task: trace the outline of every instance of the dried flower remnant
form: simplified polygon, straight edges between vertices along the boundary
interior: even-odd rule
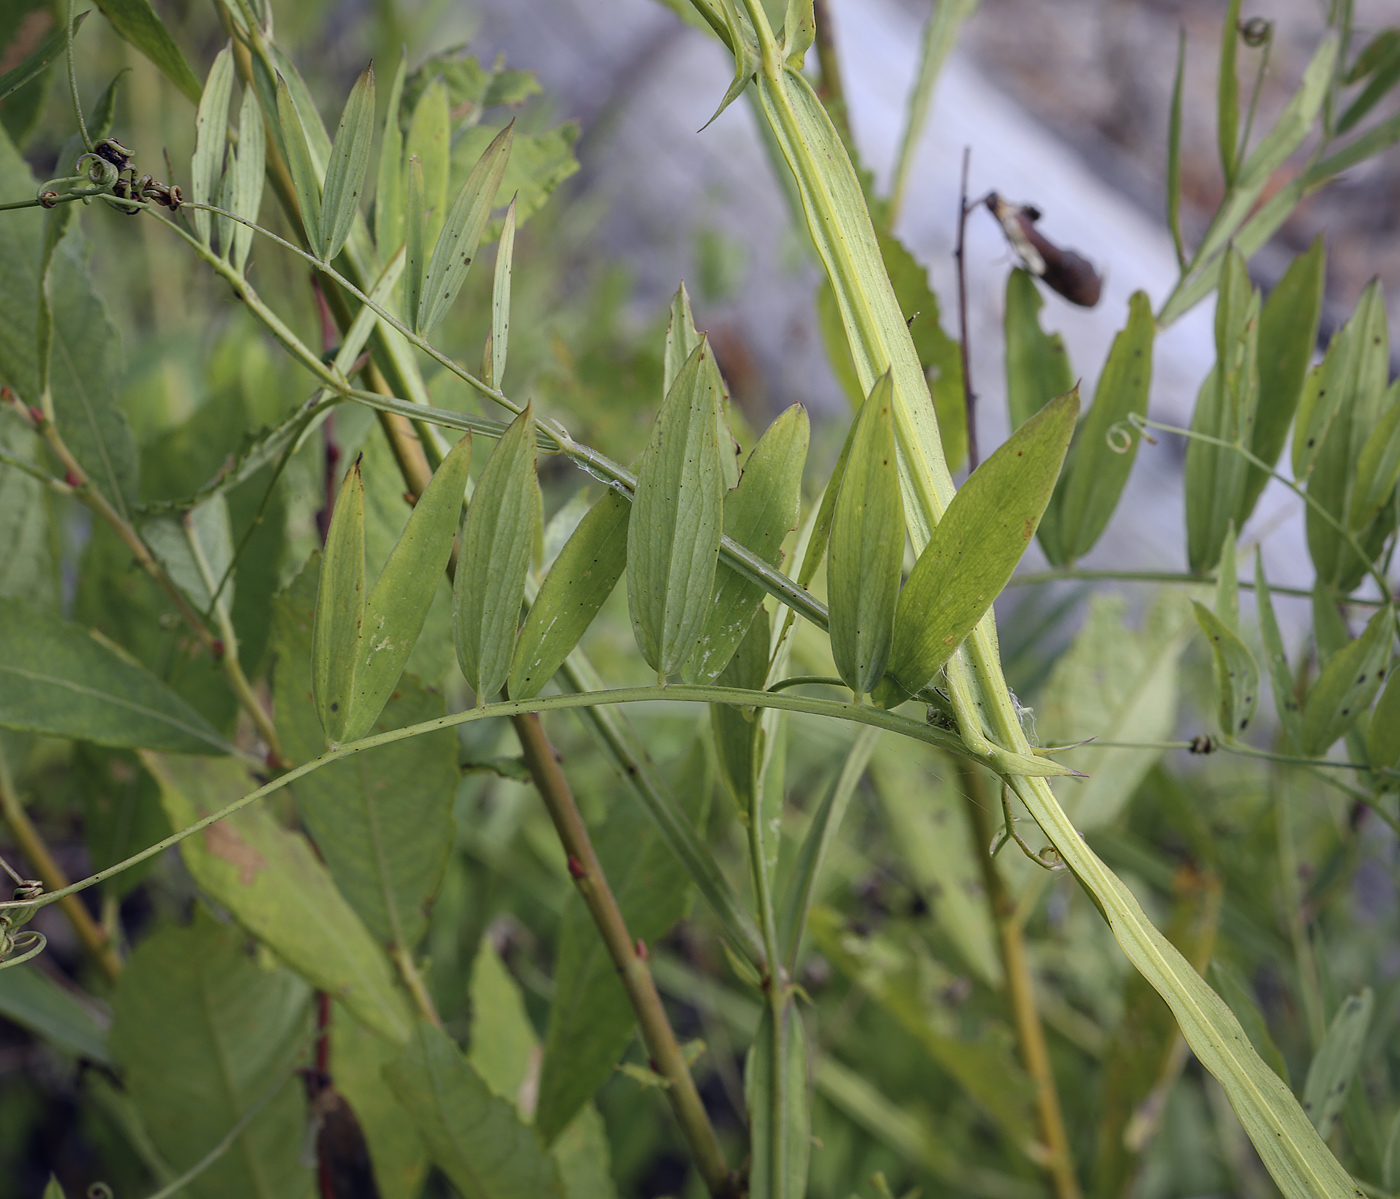
[[[1036,207],[1007,201],[994,191],[988,194],[984,203],[1000,224],[1008,240],[1030,272],[1038,277],[1069,302],[1088,308],[1095,307],[1101,295],[1102,279],[1091,263],[1075,251],[1058,247],[1043,236],[1035,226],[1042,214]]]

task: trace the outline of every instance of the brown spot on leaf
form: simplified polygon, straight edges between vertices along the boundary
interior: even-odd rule
[[[258,851],[244,840],[236,831],[222,821],[204,829],[203,834],[206,847],[211,854],[230,863],[238,868],[240,885],[249,886],[254,882],[258,873],[267,867],[266,861]]]

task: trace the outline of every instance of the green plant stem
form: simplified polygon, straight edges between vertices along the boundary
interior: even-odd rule
[[[982,875],[987,902],[995,928],[1021,1058],[1034,1086],[1038,1124],[1048,1152],[1042,1165],[1048,1173],[1057,1199],[1079,1199],[1081,1192],[1068,1139],[1035,992],[1021,923],[1016,919],[1017,905],[989,851],[994,833],[991,808],[984,777],[975,766],[963,759],[957,760],[961,788]]]
[[[594,850],[587,828],[553,749],[545,735],[537,712],[526,712],[513,717],[523,757],[569,859],[570,873],[591,915],[631,1002],[653,1069],[666,1080],[666,1095],[710,1195],[718,1197],[739,1196],[738,1180],[730,1170],[664,1008],[647,961],[645,946],[631,936]]]
[[[73,51],[73,40],[74,0],[67,0],[65,11],[66,31],[66,64],[70,98],[74,116],[81,138],[88,153],[94,152],[94,145],[83,116],[77,82]]]
[[[15,790],[7,761],[0,754],[0,814],[9,826],[19,848],[50,892],[60,891],[71,886],[70,880],[54,858],[42,836],[30,820]],[[77,896],[69,893],[59,903],[85,950],[109,982],[115,983],[121,972],[122,963],[103,929],[97,924]]]
[[[1214,587],[1218,581],[1215,575],[1198,575],[1176,571],[1091,569],[1072,567],[1061,567],[1017,574],[1010,581],[1008,586],[1035,586],[1061,581],[1109,581],[1113,582]],[[1306,589],[1270,584],[1267,589],[1271,595],[1310,600],[1314,593]],[[1389,601],[1347,596],[1342,602],[1359,607],[1384,607]],[[1255,581],[1241,578],[1237,583],[1241,590],[1255,590]]]

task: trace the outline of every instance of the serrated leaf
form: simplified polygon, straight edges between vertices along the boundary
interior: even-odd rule
[[[1348,996],[1338,1009],[1310,1065],[1303,1093],[1303,1107],[1322,1138],[1328,1137],[1341,1110],[1349,1087],[1360,1066],[1373,1006],[1373,995],[1368,987],[1357,994]]]
[[[97,0],[97,6],[118,34],[142,53],[190,100],[197,103],[201,97],[201,86],[176,42],[148,0]]]
[[[1400,670],[1392,667],[1385,689],[1372,714],[1367,733],[1367,750],[1369,762],[1373,767],[1394,769],[1400,762]]]
[[[1303,708],[1300,749],[1308,757],[1319,756],[1347,731],[1368,708],[1384,680],[1393,636],[1393,614],[1387,607],[1374,613],[1362,635],[1350,642],[1332,656],[1309,691]]]
[[[1210,610],[1193,599],[1197,620],[1213,651],[1217,715],[1222,734],[1228,740],[1233,740],[1245,732],[1257,708],[1258,694],[1258,671],[1251,652],[1235,632]]]
[[[227,125],[234,69],[231,45],[226,44],[216,57],[210,69],[196,115],[195,147],[191,167],[191,200],[196,204],[214,204],[228,140]],[[210,213],[195,209],[192,214],[197,236],[204,245],[210,245]]]
[[[235,160],[231,168],[233,184],[230,210],[247,221],[256,221],[260,210],[266,167],[266,132],[253,87],[245,87],[239,110],[239,143]],[[252,243],[253,230],[246,225],[236,224],[232,230],[229,261],[237,271],[243,272]]]
[[[516,223],[516,201],[513,197],[507,210],[499,243],[494,271],[492,306],[492,323],[490,335],[491,371],[490,381],[492,386],[501,388],[507,358],[511,295],[511,275]]]
[[[356,690],[356,675],[361,659],[362,633],[365,615],[365,574],[364,495],[358,458],[347,472],[338,493],[327,534],[316,603],[312,642],[312,688],[316,709],[328,742],[346,741]]]
[[[299,812],[341,893],[380,943],[409,950],[420,941],[427,925],[427,910],[440,884],[455,835],[452,807],[459,777],[456,740],[450,730],[442,730],[366,751],[346,761],[331,763],[297,781],[292,788]],[[311,704],[310,649],[317,570],[314,560],[274,602],[275,713],[284,756],[295,766],[316,757],[324,747]],[[395,677],[395,695],[360,734],[415,724],[445,715],[444,701],[411,676]],[[442,566],[425,577],[435,584]]]
[[[832,517],[828,566],[831,648],[839,675],[859,698],[869,693],[882,677],[889,657],[904,551],[905,521],[898,479],[893,422],[893,381],[888,373],[877,382],[856,418],[858,422]]]
[[[795,404],[780,414],[750,453],[736,487],[724,494],[724,533],[775,567],[781,560],[781,542],[798,521],[802,479],[811,429],[805,408]],[[707,682],[717,677],[743,639],[763,599],[763,589],[723,562],[717,565],[714,595],[697,646],[684,671],[690,681]]]
[[[321,218],[321,174],[312,159],[304,126],[285,79],[280,74],[277,80],[276,103],[278,120],[289,170],[304,232],[311,253],[324,261],[325,247]]]
[[[359,212],[359,204],[369,160],[375,112],[375,80],[371,63],[358,78],[352,89],[344,109],[331,150],[321,198],[321,222],[324,240],[322,257],[327,260],[335,258],[343,247]]]
[[[402,51],[393,79],[386,109],[385,123],[381,138],[374,206],[374,241],[382,261],[387,261],[403,240],[404,216],[404,189],[403,136],[399,120],[407,63],[406,46]]]
[[[521,1122],[508,1102],[494,1095],[444,1032],[421,1023],[415,1030],[404,1053],[384,1070],[390,1086],[414,1118],[433,1160],[466,1199],[542,1199],[547,1196],[564,1196],[554,1160],[547,1154],[536,1131]]]
[[[496,136],[473,167],[444,222],[425,273],[419,325],[414,328],[417,333],[426,334],[444,317],[459,293],[484,231],[510,155],[514,127],[512,122]]]
[[[889,661],[892,675],[912,694],[927,684],[985,613],[1009,579],[1029,543],[1054,488],[1079,409],[1077,390],[1049,402],[974,472],[954,496],[900,594]]]
[[[789,1000],[778,1015],[766,1006],[745,1066],[745,1097],[750,1116],[751,1162],[748,1193],[756,1199],[801,1199],[805,1194],[812,1139],[808,1081],[808,1064],[803,1024],[795,1002]]]
[[[1278,717],[1289,746],[1298,747],[1301,737],[1301,710],[1278,623],[1274,611],[1271,594],[1264,573],[1262,550],[1256,556],[1255,591],[1262,640],[1265,650]]]
[[[10,600],[0,627],[0,727],[121,747],[146,747],[170,752],[202,754],[232,752],[232,747],[209,723],[153,674],[79,625],[30,608],[22,601]]]
[[[693,650],[703,628],[715,577],[723,517],[723,479],[717,435],[717,414],[723,386],[706,339],[702,339],[679,372],[662,405],[637,468],[637,483],[628,533],[628,598],[634,631],[644,658],[662,679],[675,672]]]
[[[509,696],[516,699],[534,698],[545,686],[577,644],[616,585],[626,564],[628,522],[633,504],[625,497],[610,488],[584,517],[557,556],[536,597],[516,642],[508,685]]]
[[[1134,462],[1142,434],[1129,421],[1130,416],[1145,417],[1152,370],[1152,353],[1155,327],[1149,297],[1140,291],[1131,296],[1128,323],[1114,340],[1096,387],[1092,406],[1082,423],[1067,459],[1055,512],[1060,548],[1067,562],[1084,556],[1096,544],[1117,506]]]
[[[201,889],[310,984],[340,1000],[359,1021],[390,1042],[403,1044],[413,1024],[406,1001],[398,988],[388,958],[341,895],[327,869],[304,836],[286,829],[264,808],[250,805],[180,844],[183,861]],[[182,828],[255,789],[245,767],[230,759],[179,759],[143,751],[142,761],[160,785],[162,803],[173,827]]]
[[[351,702],[343,738],[350,741],[363,736],[374,723],[393,692],[422,631],[440,579],[449,561],[460,516],[472,450],[469,433],[448,453],[412,509],[406,526],[388,558],[366,602],[360,636],[360,660],[354,674]]]
[[[509,427],[484,467],[462,521],[460,551],[453,593],[455,644],[459,666],[481,703],[496,695],[505,683],[510,670],[531,554],[541,522],[541,500],[536,470],[536,439],[532,411],[528,405]]]

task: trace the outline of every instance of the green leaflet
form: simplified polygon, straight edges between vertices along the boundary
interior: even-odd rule
[[[48,1045],[74,1057],[109,1066],[113,1063],[106,1043],[107,1031],[99,1022],[90,1006],[78,998],[64,985],[39,970],[8,969],[0,972],[0,1015],[45,1041]]]
[[[227,610],[233,606],[235,581],[232,575],[224,582],[225,575],[233,564],[234,545],[227,499],[220,493],[178,517],[157,517],[142,525],[141,536],[164,569],[200,612],[209,611],[218,592],[218,606]]]
[[[459,778],[456,737],[448,729],[383,746],[325,766],[297,781],[292,788],[299,812],[340,891],[378,943],[412,950],[426,930],[426,911],[441,882],[455,834],[452,806]],[[315,558],[274,602],[275,713],[284,756],[295,766],[318,756],[325,745],[311,707],[310,645],[317,574]],[[427,721],[446,714],[442,697],[425,689],[415,678],[394,672],[395,694],[360,734]],[[422,590],[430,597],[442,569],[439,565],[418,578]]]
[[[717,437],[718,411],[723,385],[706,340],[702,339],[683,366],[667,394],[637,468],[637,483],[628,532],[628,599],[636,640],[646,661],[663,679],[675,672],[693,650],[703,628],[713,588],[723,521],[723,476]]]
[[[610,488],[583,518],[554,561],[530,609],[515,646],[507,693],[514,699],[528,699],[538,694],[572,651],[616,585],[626,564],[627,530],[632,504],[627,498]]]
[[[1180,224],[1182,105],[1185,64],[1186,36],[1183,27],[1179,32],[1176,65],[1169,113],[1168,148],[1165,185],[1167,223],[1173,239],[1179,269],[1183,274],[1188,266]]]
[[[1347,527],[1354,533],[1362,533],[1394,496],[1400,476],[1400,379],[1388,388],[1384,403],[1384,412],[1365,441],[1358,456],[1355,475],[1347,494]]]
[[[1388,607],[1374,613],[1362,635],[1333,654],[1309,691],[1303,708],[1300,749],[1308,757],[1320,756],[1352,726],[1369,706],[1384,680],[1393,636],[1393,613]]]
[[[527,407],[508,428],[484,468],[462,520],[460,554],[452,592],[456,654],[464,675],[482,703],[495,696],[505,683],[510,669],[532,549],[542,522],[540,493],[536,471],[536,440],[531,408]]]
[[[408,127],[404,151],[409,159],[418,158],[422,165],[424,188],[424,202],[427,218],[425,246],[435,246],[447,214],[451,125],[448,95],[442,80],[433,79],[417,100]]]
[[[1239,113],[1238,80],[1236,68],[1238,46],[1240,38],[1239,28],[1240,0],[1229,0],[1225,16],[1221,37],[1217,97],[1217,138],[1219,155],[1227,188],[1234,183],[1241,150],[1239,143]]]
[[[1060,333],[1048,334],[1041,329],[1039,315],[1045,301],[1030,272],[1018,267],[1008,275],[1004,311],[1004,329],[1006,341],[1006,383],[1011,426],[1017,429],[1053,398],[1072,390],[1075,379]]]
[[[1131,470],[1141,438],[1140,432],[1129,423],[1130,416],[1146,417],[1155,327],[1148,296],[1140,291],[1131,296],[1128,324],[1115,338],[1094,393],[1094,399],[1068,455],[1062,482],[1052,502],[1061,551],[1069,563],[1085,555],[1094,546],[1115,510]]]
[[[407,51],[405,47],[394,75],[386,109],[385,123],[381,138],[374,206],[374,239],[381,261],[388,261],[404,238],[404,186],[403,137],[399,117],[407,64]]]
[[[245,87],[239,111],[239,145],[233,167],[232,205],[230,210],[247,221],[256,221],[259,214],[266,168],[265,155],[266,132],[254,88]],[[244,270],[252,242],[253,230],[245,225],[235,223],[231,236],[231,247],[226,247],[231,265],[240,273]]]
[[[468,1062],[491,1090],[520,1110],[531,1071],[531,1058],[537,1047],[537,1039],[518,987],[487,933],[479,942],[467,989],[472,1020]],[[520,1116],[528,1122],[533,1112],[521,1110]]]
[[[663,355],[663,397],[667,394],[688,357],[700,345],[701,337],[695,325],[686,286],[683,281],[672,299]],[[725,412],[726,396],[722,395],[717,412],[717,442],[719,446],[726,494],[739,483],[740,473],[737,458],[739,447],[733,437]]]
[[[196,113],[195,147],[191,167],[191,200],[196,204],[217,204],[216,190],[223,165],[227,140],[228,113],[234,70],[231,46],[226,44],[216,57],[210,71]],[[207,246],[210,242],[210,213],[196,209],[192,214],[197,237]]]
[[[509,159],[500,183],[499,196],[515,195],[517,207],[517,225],[522,226],[538,211],[560,184],[579,169],[573,150],[579,135],[577,122],[567,122],[535,133],[514,131]],[[453,178],[463,177],[478,160],[494,138],[505,132],[485,122],[464,129],[454,138],[451,156]],[[498,236],[502,226],[500,217],[487,222],[482,240],[488,243]]]
[[[1193,599],[1197,621],[1212,647],[1214,655],[1217,714],[1222,733],[1227,740],[1233,740],[1245,731],[1257,707],[1258,695],[1258,671],[1251,652],[1235,632],[1215,614]]]
[[[322,259],[324,243],[321,225],[321,174],[312,159],[306,131],[285,79],[279,74],[276,87],[276,110],[290,174],[307,242],[311,252]]]
[[[807,1052],[803,1024],[795,1001],[790,998],[776,1015],[771,1007],[765,1008],[745,1065],[745,1096],[750,1118],[751,1162],[748,1193],[756,1199],[799,1199],[806,1195],[807,1172],[812,1144]]]
[[[1319,666],[1325,668],[1331,658],[1351,641],[1350,630],[1339,612],[1336,593],[1321,579],[1316,579],[1311,597],[1313,625],[1312,631]]]
[[[1338,1009],[1310,1065],[1304,1088],[1303,1107],[1322,1138],[1330,1136],[1334,1124],[1343,1107],[1347,1092],[1359,1068],[1372,1015],[1373,995],[1368,987],[1358,994],[1348,996]]]
[[[371,63],[360,75],[353,86],[344,109],[331,150],[322,193],[321,229],[323,240],[319,250],[320,257],[327,261],[336,257],[344,246],[359,211],[359,202],[369,161],[375,112],[375,79]]]
[[[412,1115],[433,1160],[466,1199],[541,1199],[564,1196],[555,1161],[546,1152],[537,1132],[520,1121],[510,1103],[494,1095],[446,1034],[421,1023],[413,1032],[405,1051],[383,1071],[390,1087]]]
[[[386,955],[354,913],[304,836],[284,828],[262,806],[249,806],[180,844],[183,860],[202,890],[308,982],[340,1000],[362,1023],[390,1042],[402,1044],[409,1035],[413,1022]],[[143,752],[141,761],[160,784],[162,802],[173,827],[182,828],[254,789],[244,767],[229,759],[181,759]]]
[[[1054,487],[1078,413],[1078,391],[1071,391],[1047,404],[971,474],[948,507],[900,593],[890,657],[891,674],[912,694],[928,683],[982,617],[1007,582],[1030,541]]]
[[[405,263],[403,273],[404,315],[406,324],[413,329],[417,327],[422,309],[423,276],[426,263],[426,248],[425,177],[422,162],[415,156],[408,158],[405,223]]]
[[[225,1152],[184,1191],[197,1199],[308,1199],[314,1178],[300,1157],[308,1113],[303,1085],[295,1072],[312,1035],[308,986],[285,969],[263,970],[245,951],[241,934],[198,908],[190,926],[167,925],[140,943],[122,974],[114,996],[110,1048],[148,1135],[171,1167],[182,1172],[197,1164],[272,1087],[276,1092]]]
[[[44,38],[23,61],[0,76],[0,101],[4,101],[9,95],[25,86],[43,73],[46,66],[66,50],[68,42],[69,31],[61,26]],[[74,37],[89,13],[83,12],[73,18],[71,32]]]
[[[1265,577],[1261,550],[1256,556],[1255,591],[1261,634],[1267,658],[1277,714],[1288,744],[1296,748],[1301,740],[1301,711],[1281,634],[1274,611],[1271,594]]]
[[[465,181],[442,227],[424,276],[422,300],[415,332],[426,335],[445,316],[463,285],[474,254],[484,231],[510,155],[513,132],[513,122],[500,132],[482,154]]]
[[[1277,463],[1296,415],[1317,338],[1325,273],[1325,247],[1320,235],[1305,253],[1297,256],[1264,302],[1260,313],[1258,346],[1259,398],[1252,447],[1253,454],[1272,467]],[[1270,476],[1251,464],[1235,527],[1243,528]]]
[[[192,101],[198,102],[201,96],[201,86],[176,42],[148,0],[98,0],[97,6],[118,34],[143,54]]]
[[[1385,767],[1394,768],[1400,764],[1400,669],[1391,668],[1385,689],[1372,714],[1367,733],[1366,743],[1369,762],[1374,767]],[[1390,786],[1394,789],[1394,779]]]
[[[346,740],[351,718],[365,609],[364,599],[365,579],[364,499],[358,458],[344,477],[331,517],[321,569],[312,640],[312,689],[317,711],[328,742],[335,743]]]
[[[882,678],[889,655],[904,552],[905,522],[897,474],[892,407],[892,382],[888,372],[876,383],[860,412],[831,522],[828,570],[831,650],[839,673],[860,701]]]
[[[66,1195],[61,1185],[55,1176],[51,1174],[49,1181],[46,1185],[43,1194],[43,1199],[66,1199]]]
[[[26,597],[39,608],[54,608],[61,593],[54,532],[54,514],[51,509],[48,490],[43,483],[7,462],[6,468],[0,471],[0,598]],[[38,439],[18,421],[7,421],[0,425],[0,448],[13,462],[32,463],[43,452]]]
[[[511,275],[516,223],[516,202],[513,198],[507,210],[498,247],[493,279],[492,322],[490,337],[491,369],[489,381],[492,386],[501,388],[507,357],[511,294]]]
[[[19,600],[9,600],[0,627],[0,727],[84,740],[115,747],[146,747],[168,752],[204,754],[232,752],[232,747],[203,717],[144,667],[81,626],[32,609]]]
[[[775,567],[782,559],[781,545],[787,533],[796,526],[799,515],[802,477],[811,429],[805,408],[795,404],[779,415],[750,453],[737,484],[725,494],[723,504],[724,533]],[[689,682],[710,682],[719,675],[744,637],[765,595],[759,586],[724,563],[717,564],[714,594],[696,648],[682,671]]]
[[[450,451],[415,504],[403,531],[384,565],[366,603],[360,634],[360,659],[354,676],[351,710],[344,739],[360,738],[374,722],[393,691],[422,630],[440,578],[448,563],[462,507],[472,449],[472,438],[467,434]]]

